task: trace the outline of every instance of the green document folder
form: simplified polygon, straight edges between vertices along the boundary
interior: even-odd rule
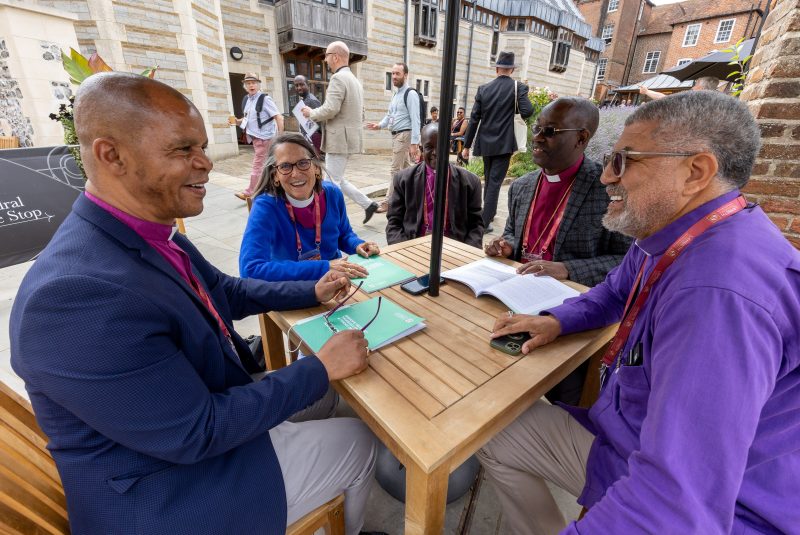
[[[380,310],[377,317],[364,332],[370,349],[374,350],[424,328],[423,318],[414,315],[386,298],[382,298]],[[373,298],[369,300],[342,307],[329,318],[329,322],[339,331],[350,329],[360,329],[374,317],[378,306],[378,298]],[[322,313],[297,323],[293,329],[315,354],[334,333],[326,323]]]
[[[369,293],[383,289],[415,279],[416,275],[400,267],[388,260],[380,256],[376,256],[365,258],[358,255],[349,255],[348,262],[361,265],[365,267],[369,274],[366,278],[352,279],[354,286],[363,281],[362,290]]]

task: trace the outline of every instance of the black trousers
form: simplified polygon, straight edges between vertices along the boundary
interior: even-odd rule
[[[560,402],[564,403],[568,405],[577,406],[581,400],[584,384],[588,373],[597,373],[597,370],[589,370],[589,361],[586,361],[573,371],[559,383],[544,395],[551,403]]]
[[[484,172],[485,182],[483,196],[483,216],[484,228],[488,227],[496,215],[499,192],[508,170],[511,157],[510,153],[508,154],[489,156],[483,156]]]

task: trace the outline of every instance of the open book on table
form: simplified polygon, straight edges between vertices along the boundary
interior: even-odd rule
[[[579,295],[578,291],[551,277],[517,274],[514,267],[489,259],[482,259],[442,273],[442,277],[464,283],[473,290],[476,296],[487,294],[496,297],[515,313],[536,314],[541,311],[561,304],[565,299]]]
[[[362,329],[366,325],[369,325],[364,331],[370,350],[375,350],[392,343],[425,327],[423,318],[416,316],[384,297],[371,299],[342,307],[326,318],[326,313],[316,315],[298,322],[294,325],[293,330],[315,354],[335,332],[351,329]],[[382,301],[378,310],[379,299]]]
[[[351,282],[355,285],[364,280],[364,283],[361,289],[368,293],[380,290],[416,279],[416,275],[411,272],[406,270],[381,256],[374,256],[367,258],[362,257],[358,255],[349,255],[348,262],[362,265],[369,273],[366,278],[353,279]]]

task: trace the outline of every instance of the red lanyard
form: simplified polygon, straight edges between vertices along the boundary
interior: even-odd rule
[[[542,171],[540,176],[525,224],[522,245],[523,257],[525,253],[530,253],[539,254],[534,251],[537,245],[541,243],[540,251],[546,251],[554,239],[562,219],[565,212],[565,207],[564,202],[570,193],[575,181],[575,177],[558,203],[553,213],[545,224],[539,237],[536,242],[531,247],[531,251],[527,250],[529,235],[536,204],[541,187],[543,179],[546,179]],[[544,242],[540,241],[551,222],[550,230]]]
[[[747,205],[743,196],[739,196],[701,219],[693,225],[671,245],[661,257],[636,297],[638,287],[644,272],[644,262],[640,268],[635,282],[627,299],[622,322],[602,360],[601,369],[601,382],[603,379],[606,371],[611,365],[627,341],[636,319],[648,297],[653,287],[667,269],[691,242],[713,225],[739,212]]]
[[[316,190],[313,194],[314,203],[315,227],[315,242],[316,250],[319,251],[321,240],[321,219],[319,198]],[[302,253],[302,246],[292,205],[288,202],[285,202],[285,205],[295,229],[296,239],[296,244],[298,255],[298,260]]]
[[[450,171],[450,169],[448,165],[448,173],[445,192],[445,204],[444,223],[443,228],[447,227],[448,210],[449,200]],[[424,198],[424,208],[423,212],[424,226],[426,234],[432,231],[428,217],[428,213],[427,190],[423,192]],[[432,200],[435,200],[433,189],[431,193]],[[427,174],[426,176],[426,188],[427,186]],[[434,175],[434,185],[435,183],[435,173]]]

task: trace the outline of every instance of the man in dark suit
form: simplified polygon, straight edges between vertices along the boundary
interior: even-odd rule
[[[514,116],[517,109],[524,120],[533,114],[533,108],[528,98],[528,85],[516,82],[511,77],[515,68],[515,53],[502,51],[498,56],[496,67],[497,76],[495,80],[478,88],[474,104],[471,111],[462,154],[463,160],[469,160],[473,139],[475,143],[475,155],[483,157],[485,183],[484,196],[483,219],[486,232],[493,232],[491,224],[496,214],[499,192],[509,166],[511,155],[518,149],[514,132]],[[515,103],[515,82],[517,99]]]
[[[435,186],[435,173],[437,158],[436,149],[438,138],[438,122],[424,126],[421,136],[423,155],[423,161],[398,173],[392,197],[389,201],[386,232],[387,242],[393,244],[429,234],[433,226],[433,209]],[[481,209],[481,185],[477,176],[464,169],[451,164],[449,182],[446,189],[447,193],[446,212],[444,230],[446,236],[476,247],[482,247],[483,223]]]
[[[200,214],[211,164],[205,153],[207,138],[201,114],[189,100],[169,86],[142,76],[102,72],[83,81],[75,101],[75,123],[88,180],[85,193],[78,197],[72,211],[23,280],[11,314],[12,365],[23,380],[63,482],[72,532],[81,534],[232,533],[284,534],[286,525],[344,491],[348,534],[359,532],[371,483],[375,457],[374,440],[360,420],[336,419],[295,424],[284,420],[322,397],[332,381],[366,369],[366,342],[359,330],[336,334],[317,354],[253,381],[253,354],[233,328],[233,320],[271,309],[312,306],[335,297],[350,286],[347,279],[328,274],[318,282],[268,282],[230,277],[216,270],[185,237],[172,231],[175,218]]]
[[[575,97],[563,97],[544,107],[533,128],[533,159],[541,169],[514,180],[509,191],[509,213],[503,235],[491,241],[485,248],[487,255],[507,257],[524,263],[517,272],[551,276],[560,280],[568,279],[591,287],[603,281],[607,273],[621,262],[632,240],[621,234],[607,230],[601,223],[608,206],[609,196],[599,180],[603,166],[583,156],[585,148],[597,129],[600,116],[596,106],[586,99]],[[548,393],[548,398],[576,405],[579,401],[587,366],[582,366]]]

